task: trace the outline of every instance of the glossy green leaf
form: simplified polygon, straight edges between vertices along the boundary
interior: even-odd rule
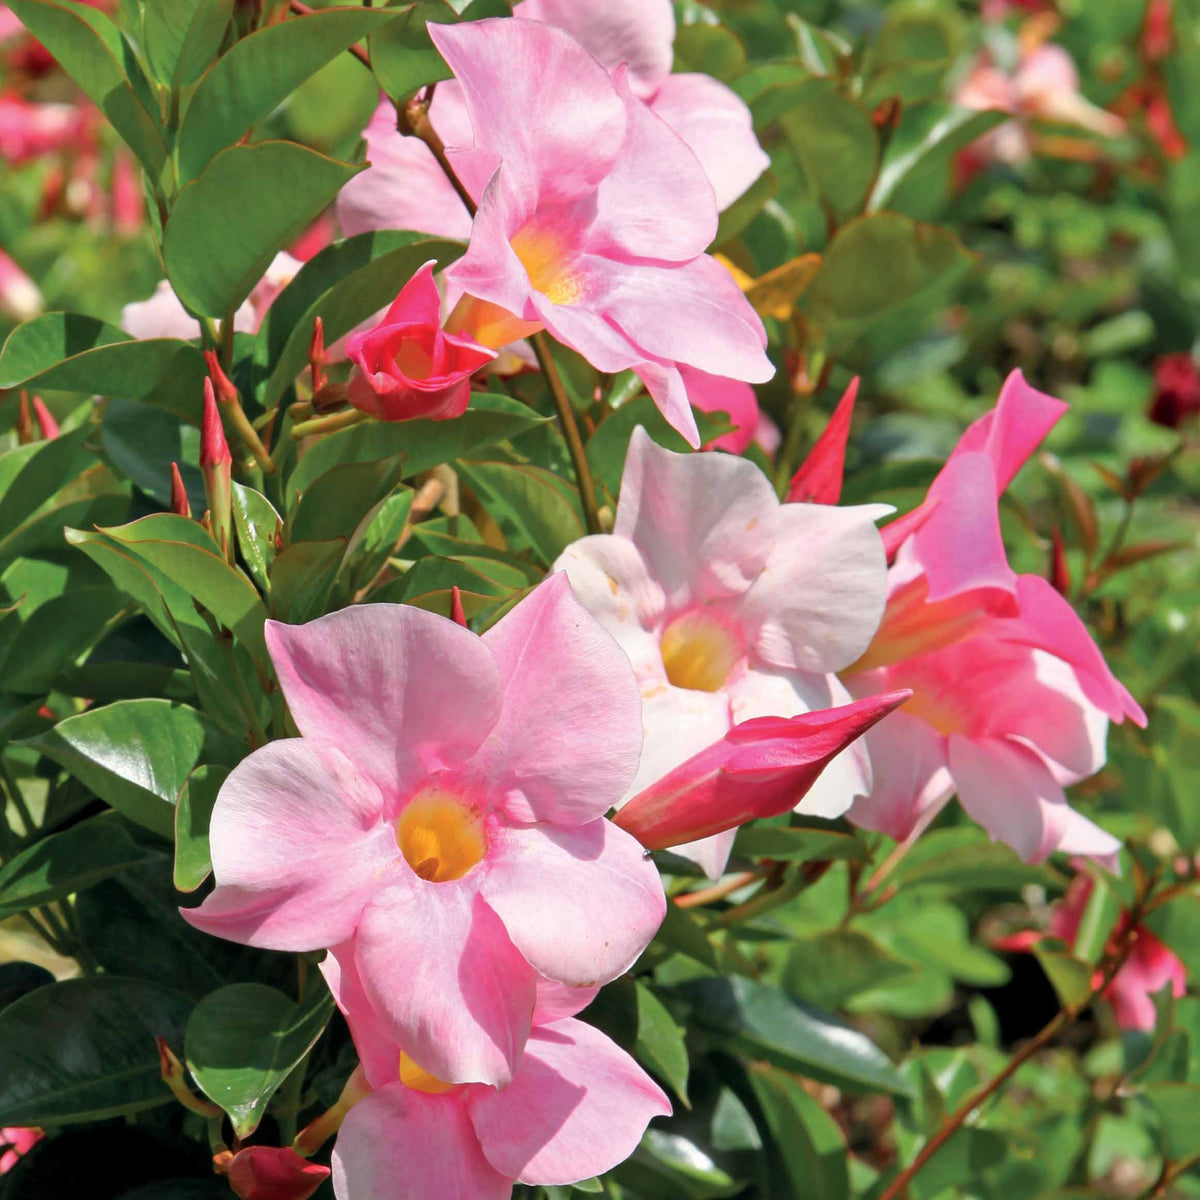
[[[254,355],[256,369],[263,374],[257,395],[265,408],[273,405],[306,365],[315,318],[321,317],[326,345],[330,345],[393,301],[403,286],[424,263],[433,260],[443,269],[462,254],[462,244],[403,231],[382,231],[361,234],[325,248],[305,265],[271,305],[258,334]]]
[[[37,442],[0,453],[0,536],[7,537],[82,472],[95,465],[94,456],[85,444],[90,431],[82,426],[50,441]],[[10,556],[13,552],[11,545],[4,548]]]
[[[176,887],[183,892],[192,892],[202,884],[212,870],[209,845],[209,826],[217,795],[229,772],[227,767],[205,764],[197,767],[191,772],[179,794],[175,812],[175,850],[173,879]]]
[[[141,8],[144,44],[151,69],[158,80],[170,87],[183,87],[194,83],[217,55],[234,8],[233,0],[154,0]]]
[[[341,163],[291,142],[268,141],[253,145],[233,146],[221,151],[176,198],[164,233],[164,257],[168,275],[177,294],[193,312],[218,318],[237,310],[277,253],[326,207],[345,183],[363,168]]]
[[[313,481],[301,496],[297,512],[290,529],[291,542],[326,540],[337,538],[352,539],[364,521],[369,519],[398,484],[400,464],[398,456],[374,462],[343,464],[332,468]]]
[[[161,1036],[178,1047],[191,1005],[186,997],[151,982],[104,975],[94,979],[75,979],[38,989],[0,1010],[0,1122],[5,1126],[52,1126],[130,1114],[174,1100],[162,1080],[155,1037]]]
[[[797,939],[789,953],[783,979],[784,986],[798,999],[822,1008],[836,1008],[855,995],[909,973],[908,966],[867,934],[852,930],[832,930],[810,938]]]
[[[366,422],[324,437],[307,451],[288,483],[289,496],[305,490],[318,476],[338,463],[376,461],[399,454],[402,459],[402,477],[407,478],[438,465],[472,453],[487,445],[513,437],[547,421],[519,402],[500,395],[480,393],[472,395],[470,408],[460,417],[448,421]]]
[[[185,1047],[186,1063],[202,1091],[228,1113],[237,1136],[245,1138],[257,1127],[275,1090],[304,1058],[320,1036],[333,1010],[333,999],[323,987],[302,1007],[274,988],[248,983],[231,985],[210,994],[197,1005],[188,1023]]]
[[[10,860],[0,871],[0,920],[80,891],[131,866],[162,857],[132,841],[116,814],[104,813],[42,839]]]
[[[396,18],[392,11],[343,6],[272,24],[238,40],[207,72],[196,87],[179,135],[179,166],[186,178],[196,177],[215,154],[234,143],[260,119],[286,100],[302,83],[354,43]]]
[[[935,831],[922,837],[899,864],[894,875],[895,881],[903,887],[942,885],[951,888],[994,890],[1016,890],[1030,883],[1051,887],[1062,882],[1048,867],[1023,863],[1011,848],[989,840],[982,830],[971,827]]]
[[[205,506],[202,478],[198,469],[199,446],[199,430],[192,425],[183,423],[174,414],[134,402],[114,398],[106,405],[101,426],[101,443],[105,454],[118,471],[166,508],[171,506],[171,462],[178,464],[194,512],[201,515]]]
[[[427,21],[445,25],[458,19],[455,10],[441,0],[419,0],[406,6],[402,16],[369,39],[369,46],[372,68],[382,88],[394,100],[403,101],[419,88],[451,78],[451,71],[434,46],[426,30]]]
[[[692,1005],[693,1020],[721,1036],[732,1047],[754,1058],[761,1058],[784,1068],[858,1092],[881,1092],[905,1096],[912,1090],[882,1050],[862,1034],[825,1013],[794,1002],[780,989],[735,976],[729,979],[701,979],[678,987],[679,994]]]
[[[849,829],[770,825],[751,823],[743,826],[738,830],[733,853],[744,858],[799,862],[821,859],[846,859],[864,862],[868,856],[867,846],[856,833]]]
[[[202,762],[236,763],[245,749],[218,732],[203,714],[186,706],[157,698],[122,701],[82,712],[21,743],[57,763],[129,819],[170,839],[174,833],[174,804],[191,771]]]
[[[1033,952],[1049,978],[1063,1006],[1077,1007],[1085,1003],[1092,990],[1094,969],[1091,964],[1075,956],[1067,945],[1059,939],[1047,937],[1035,942]]]
[[[270,577],[271,610],[272,618],[290,623],[301,623],[323,613],[346,551],[347,539],[340,537],[329,540],[294,542],[278,554],[271,566]]]
[[[164,338],[139,341],[101,320],[73,313],[49,313],[18,326],[9,336],[0,352],[0,388],[34,387],[139,400],[166,410],[198,424],[201,411],[203,382],[207,374],[201,352],[188,342]]]
[[[232,482],[232,506],[236,535],[241,556],[255,582],[264,590],[269,589],[269,570],[276,553],[275,538],[282,525],[279,515],[266,497],[248,486]]]

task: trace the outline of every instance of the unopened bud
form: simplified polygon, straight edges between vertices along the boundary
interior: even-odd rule
[[[222,405],[230,405],[238,402],[239,398],[236,387],[227,375],[221,365],[216,352],[210,349],[203,351],[208,370],[210,379],[216,391],[216,398]]]
[[[163,1037],[155,1037],[160,1059],[161,1078],[181,1105],[193,1112],[206,1117],[216,1117],[222,1114],[221,1108],[217,1105],[195,1096],[187,1086],[183,1065],[171,1049]]]
[[[204,410],[201,431],[200,463],[214,538],[229,562],[233,557],[232,522],[232,490],[231,486],[232,458],[215,398],[212,380],[206,379],[204,385]]]
[[[1049,580],[1057,592],[1068,597],[1071,589],[1071,576],[1066,557],[1064,542],[1060,529],[1056,526],[1052,530],[1052,542]]]
[[[47,440],[52,440],[58,437],[60,432],[60,426],[58,422],[50,412],[41,397],[35,395],[32,399],[32,411],[42,437]]]
[[[314,321],[313,331],[309,349],[309,361],[311,376],[312,393],[316,394],[325,386],[326,378],[323,369],[325,358],[325,348],[323,322],[321,317],[317,316]]]
[[[451,591],[450,618],[463,627],[467,627],[468,622],[462,602],[459,586],[454,585]]]
[[[233,1154],[226,1150],[214,1156],[215,1173],[227,1176],[231,1189],[242,1200],[307,1200],[330,1175],[330,1168],[307,1162],[288,1147],[248,1146]]]
[[[189,499],[177,462],[172,461],[171,466],[171,511],[177,515],[190,518],[191,514]]]

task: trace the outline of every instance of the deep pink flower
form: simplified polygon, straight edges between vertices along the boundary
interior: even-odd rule
[[[13,93],[2,93],[0,97],[0,158],[13,167],[66,147],[78,147],[84,139],[90,139],[95,114],[90,109],[73,105],[54,103],[33,103]]]
[[[718,209],[729,207],[767,167],[770,161],[756,140],[748,107],[732,90],[706,74],[671,74],[675,21],[671,0],[525,0],[514,7],[514,17],[553,25],[565,30],[612,73],[626,65],[630,90],[678,135],[696,155],[713,189]],[[370,167],[344,188],[337,203],[338,217],[348,235],[378,228],[406,228],[449,237],[469,237],[472,220],[423,141],[397,133],[395,109],[385,98],[364,131]],[[461,88],[452,80],[438,85],[429,115],[435,129],[448,145],[470,145],[470,124]]]
[[[332,1161],[335,1193],[342,1200],[507,1200],[515,1182],[546,1185],[567,1184],[597,1175],[619,1164],[633,1152],[651,1118],[671,1112],[666,1096],[632,1059],[595,1028],[572,1017],[594,997],[596,988],[568,989],[539,980],[529,1040],[511,1082],[500,1090],[478,1084],[452,1085],[423,1068],[392,1035],[385,1018],[372,1004],[350,953],[341,947],[322,962],[322,970],[348,1022],[372,1093],[355,1104],[341,1126]]]
[[[383,420],[446,419],[460,415],[469,405],[469,377],[494,359],[495,352],[479,346],[472,339],[448,335],[441,329],[440,296],[433,280],[434,261],[424,264],[404,287],[381,320],[373,328],[350,335],[346,343],[346,355],[358,368],[349,382],[349,401],[356,407]]]
[[[870,648],[842,677],[857,697],[910,687],[914,699],[867,735],[876,780],[869,796],[856,800],[850,819],[899,839],[910,835],[955,792],[973,819],[1030,861],[1059,849],[1106,860],[1120,843],[1068,806],[1062,787],[1094,773],[1104,762],[1107,721],[1146,720],[1136,702],[1113,676],[1080,619],[1048,582],[1034,575],[1017,576],[1008,565],[999,523],[998,498],[1067,406],[1031,388],[1016,371],[1006,381],[995,409],[970,426],[930,488],[920,524],[901,541],[888,577],[888,607]]]
[[[244,1148],[233,1155],[226,1170],[231,1190],[242,1200],[308,1200],[330,1173],[330,1168],[307,1161],[290,1148],[258,1145]]]
[[[852,380],[835,409],[826,427],[790,481],[786,499],[788,503],[809,502],[825,504],[836,504],[840,498],[844,474],[845,452],[849,436],[859,381],[857,377]]]
[[[653,935],[666,909],[660,877],[636,840],[603,818],[635,775],[641,744],[639,698],[625,654],[575,599],[566,578],[549,578],[481,638],[448,619],[406,605],[354,606],[298,627],[268,622],[267,645],[301,738],[270,742],[232,772],[217,799],[209,835],[217,888],[201,907],[183,914],[198,928],[252,945],[295,951],[334,946],[353,938],[355,959],[369,997],[411,1056],[443,1080],[503,1084],[511,1079],[528,1035],[537,975],[575,986],[608,981],[629,968]]]
[[[870,643],[883,608],[886,565],[874,518],[889,511],[884,505],[843,508],[806,504],[780,505],[768,480],[752,462],[722,454],[680,455],[661,449],[639,427],[630,441],[613,534],[581,538],[566,549],[555,566],[568,572],[581,600],[616,638],[632,662],[641,687],[645,748],[629,799],[723,737],[734,726],[755,717],[787,717],[847,702],[850,698],[833,673],[854,661]],[[833,818],[845,812],[854,796],[870,788],[870,765],[859,744],[832,761],[798,806],[800,811]],[[701,863],[711,876],[721,874],[734,836],[732,830],[676,850]]]
[[[37,1128],[6,1127],[0,1129],[0,1175],[12,1169],[23,1155],[27,1153],[43,1136],[41,1129]]]
[[[1178,428],[1186,420],[1200,416],[1200,374],[1190,352],[1179,352],[1159,357],[1154,364],[1154,392],[1149,414],[1150,420],[1170,428]]]

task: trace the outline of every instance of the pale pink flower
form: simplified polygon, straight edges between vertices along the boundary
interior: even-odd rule
[[[6,1127],[0,1129],[0,1176],[12,1169],[23,1155],[27,1153],[43,1136],[42,1130],[38,1128]]]
[[[753,443],[758,442],[769,455],[778,447],[778,428],[760,409],[754,389],[748,384],[738,380],[723,378],[689,368],[680,368],[689,400],[693,407],[707,413],[727,413],[733,428],[705,445],[704,449],[717,449],[740,455]]]
[[[1015,72],[1008,74],[994,65],[986,54],[981,55],[955,95],[956,102],[964,107],[979,110],[999,110],[1010,113],[1015,119],[991,130],[972,145],[972,152],[986,159],[1016,164],[1028,161],[1032,151],[1032,139],[1028,124],[1032,120],[1074,126],[1107,138],[1119,136],[1125,130],[1125,122],[1119,117],[1090,103],[1080,93],[1078,71],[1069,53],[1057,44],[1045,43],[1024,56]]]
[[[804,504],[780,505],[768,480],[750,461],[721,454],[678,455],[660,448],[638,427],[631,438],[612,535],[587,536],[568,547],[555,565],[568,573],[580,599],[612,633],[631,660],[641,688],[645,744],[639,771],[625,798],[632,797],[720,739],[734,726],[755,717],[790,717],[850,700],[834,673],[853,662],[870,643],[883,609],[886,566],[875,518],[891,510],[884,506],[834,507]],[[856,794],[870,790],[870,763],[857,743],[830,763],[799,806],[799,811],[832,818],[845,812]],[[734,836],[731,830],[677,850],[700,863],[711,876],[721,874]]]
[[[352,334],[346,341],[346,355],[358,368],[349,381],[349,403],[383,420],[447,419],[459,416],[469,405],[470,375],[488,365],[497,355],[470,339],[446,334],[441,325],[441,301],[433,276],[434,261],[424,264],[404,287],[380,321],[370,329]]]
[[[576,600],[565,577],[543,583],[482,637],[443,617],[405,605],[357,605],[301,626],[267,623],[267,646],[301,738],[270,742],[233,770],[215,802],[210,838],[216,889],[201,907],[183,913],[198,928],[252,945],[296,952],[334,946],[353,938],[355,960],[371,1000],[411,1055],[443,1080],[503,1084],[511,1080],[529,1032],[537,976],[576,986],[608,981],[629,968],[651,938],[666,910],[660,877],[636,840],[603,818],[634,777],[641,745],[637,688],[622,650]]]
[[[1,93],[0,98],[0,159],[15,166],[67,147],[79,147],[85,139],[89,140],[94,120],[93,110],[80,106],[57,103],[33,103],[14,93]]]
[[[899,839],[912,835],[955,791],[967,812],[997,839],[1007,842],[1025,859],[1036,862],[1057,849],[1110,861],[1120,843],[1068,805],[1062,787],[1094,773],[1103,764],[1108,721],[1146,720],[1137,704],[1111,673],[1080,619],[1048,582],[1034,575],[1017,576],[1008,565],[999,523],[998,498],[1067,406],[1027,385],[1019,372],[1011,373],[994,409],[969,427],[930,488],[920,522],[902,539],[888,577],[888,604],[879,629],[866,654],[841,676],[852,693],[860,697],[907,686],[916,694],[906,707],[877,726],[866,738],[875,772],[872,793],[856,801],[850,819]]]
[[[42,307],[42,296],[36,284],[24,270],[4,251],[0,249],[0,314],[16,321],[25,321],[39,314]]]
[[[201,333],[198,321],[187,312],[166,279],[160,280],[150,298],[123,306],[120,327],[138,339],[173,338],[188,340],[199,338]],[[237,332],[256,333],[277,295],[290,283],[303,264],[286,252],[280,252],[275,257],[262,278],[234,314],[234,327]]]
[[[482,197],[467,252],[446,271],[449,304],[462,299],[448,321],[450,331],[470,333],[484,345],[498,347],[544,327],[603,372],[635,369],[669,422],[695,446],[699,440],[680,367],[760,383],[772,375],[762,324],[728,271],[704,251],[715,232],[717,218],[711,188],[691,151],[630,91],[624,69],[613,78],[564,31],[538,22],[496,19],[451,26],[430,25],[430,34],[464,89],[474,145],[451,149],[459,176]]]
[[[712,187],[718,209],[724,210],[754,182],[770,163],[754,135],[749,108],[731,89],[706,74],[691,73],[671,74],[675,21],[671,0],[525,0],[514,7],[513,17],[546,23],[564,29],[611,72],[627,66],[629,89],[684,141],[698,159]],[[406,228],[449,237],[469,237],[472,220],[423,141],[397,133],[395,108],[384,98],[364,133],[370,168],[351,181],[340,195],[336,212],[348,235],[378,228]],[[439,84],[430,111],[431,124],[448,145],[470,145],[470,124],[461,87],[452,81]]]
[[[572,1017],[594,997],[596,988],[569,989],[538,981],[536,1006],[524,1054],[509,1084],[499,1090],[478,1084],[452,1085],[424,1068],[391,1033],[387,1021],[372,1004],[351,954],[341,948],[321,963],[325,977],[348,1022],[371,1093],[355,1104],[341,1126],[332,1161],[335,1194],[342,1200],[508,1200],[515,1182],[546,1185],[567,1184],[598,1175],[619,1164],[634,1151],[650,1119],[672,1111],[664,1093],[630,1057],[594,1027]]]

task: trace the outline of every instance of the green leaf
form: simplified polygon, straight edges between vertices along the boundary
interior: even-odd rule
[[[551,471],[536,465],[459,459],[454,467],[477,493],[492,517],[501,522],[511,522],[546,566],[551,565],[566,546],[586,534],[576,491],[572,485]]]
[[[396,423],[371,421],[325,436],[307,451],[288,482],[288,495],[292,497],[304,490],[321,474],[338,463],[375,461],[397,455],[402,457],[402,478],[409,478],[420,472],[469,454],[485,446],[511,438],[547,421],[520,402],[501,395],[480,393],[472,395],[470,408],[457,419],[445,421],[418,420]]]
[[[302,495],[289,535],[292,542],[327,540],[337,538],[352,539],[363,523],[371,518],[376,510],[399,483],[399,457],[394,457],[373,462],[343,464],[332,468],[314,480]]]
[[[1154,794],[1166,824],[1184,851],[1193,851],[1200,846],[1200,707],[1185,697],[1168,695],[1157,700],[1154,717],[1156,736],[1153,754],[1161,773]]]
[[[248,486],[232,482],[232,508],[239,551],[254,581],[264,590],[269,589],[269,570],[276,554],[275,541],[276,532],[282,527],[279,515],[266,497]]]
[[[1075,956],[1061,939],[1046,937],[1034,943],[1033,952],[1049,978],[1061,1003],[1066,1006],[1077,1007],[1085,1003],[1091,993],[1094,970],[1091,964]]]
[[[80,891],[131,866],[160,858],[159,854],[140,846],[132,840],[116,814],[104,813],[40,840],[8,862],[0,871],[0,920]]]
[[[418,0],[404,9],[400,18],[370,37],[369,47],[372,68],[382,88],[395,101],[403,102],[417,89],[452,77],[451,71],[434,46],[426,30],[427,21],[446,25],[459,19],[454,10],[441,0]]]
[[[204,507],[202,478],[198,468],[199,446],[199,430],[189,425],[183,425],[175,415],[137,403],[114,398],[106,405],[101,426],[101,442],[104,452],[118,470],[165,508],[171,505],[171,462],[177,463],[194,508],[202,513]]]
[[[150,982],[107,975],[92,979],[75,979],[34,990],[0,1011],[0,1124],[7,1126],[53,1126],[135,1113],[174,1100],[162,1080],[156,1036],[178,1044],[192,1003],[185,996]]]
[[[33,443],[0,453],[0,537],[7,538],[46,502],[50,500],[77,476],[95,465],[95,457],[85,444],[91,430],[81,427],[52,440]],[[8,554],[12,554],[11,547],[4,547]]]
[[[206,367],[201,352],[188,342],[165,338],[137,341],[122,331],[95,318],[69,313],[49,313],[20,325],[9,335],[0,353],[0,389],[34,387],[143,401],[199,424]]]
[[[847,829],[773,825],[761,823],[743,825],[737,832],[733,853],[744,858],[797,862],[825,859],[865,861],[869,855],[866,845],[853,830]]]
[[[635,982],[637,1025],[637,1033],[634,1049],[635,1056],[655,1074],[667,1082],[686,1105],[689,1068],[689,1060],[685,1042],[685,1032],[655,994],[641,982]]]
[[[903,305],[920,302],[932,305],[969,269],[974,259],[951,230],[920,224],[896,213],[874,213],[848,221],[826,247],[821,268],[799,302],[811,322],[821,329],[833,354],[848,350],[871,326]]]
[[[175,812],[175,851],[173,881],[178,891],[193,892],[202,884],[212,870],[209,842],[209,824],[218,793],[229,773],[228,768],[215,765],[200,765],[191,772],[179,794]]]
[[[802,1195],[807,1200],[848,1200],[851,1194],[847,1169],[848,1150],[845,1139],[835,1122],[798,1082],[776,1069],[754,1069],[747,1072],[747,1078],[772,1136],[773,1156],[781,1162],[784,1171],[768,1170],[768,1178],[773,1185],[769,1195],[781,1199]]]
[[[783,977],[784,986],[797,999],[825,1008],[837,1008],[852,996],[909,973],[909,967],[867,934],[851,930],[832,930],[811,938],[798,939],[790,949]]]
[[[333,586],[346,551],[347,539],[340,537],[331,540],[294,542],[278,554],[271,566],[270,579],[271,609],[273,618],[290,623],[301,623],[324,613]]]
[[[9,6],[31,33],[46,46],[63,69],[101,110],[155,180],[159,177],[167,156],[166,145],[154,119],[136,95],[123,66],[132,59],[118,29],[108,17],[93,8],[63,0],[14,0]]]
[[[632,1156],[612,1171],[611,1176],[623,1189],[627,1187],[638,1197],[651,1197],[655,1200],[714,1200],[743,1193],[743,1182],[734,1179],[717,1165],[699,1145],[685,1137],[651,1127]]]
[[[292,142],[270,141],[224,149],[178,194],[166,225],[163,248],[168,277],[181,300],[197,314],[220,318],[234,311],[248,295],[278,251],[294,238],[333,200],[340,188],[362,168],[331,159]]]
[[[1158,1118],[1164,1155],[1169,1159],[1180,1160],[1194,1156],[1197,1152],[1197,1114],[1200,1110],[1200,1086],[1194,1083],[1164,1082],[1147,1083],[1139,1092],[1140,1099],[1152,1109]]]
[[[327,346],[391,303],[420,266],[433,259],[442,270],[462,254],[463,244],[404,231],[376,231],[361,234],[325,248],[304,266],[270,306],[259,332],[254,351],[255,370],[267,373],[258,385],[259,400],[265,409],[273,406],[306,364],[315,318],[321,316]]]
[[[364,36],[396,19],[394,11],[348,7],[331,9],[269,25],[237,41],[199,81],[179,133],[179,166],[184,177],[194,178],[218,152],[238,141],[254,124],[286,100],[307,79]]]
[[[244,747],[219,733],[203,714],[189,707],[164,700],[151,698],[118,702],[71,716],[43,733],[19,743],[51,759],[81,781],[101,799],[133,821],[165,837],[173,837],[176,798],[192,770],[203,761],[235,765],[244,752]]]
[[[829,1015],[790,1000],[781,990],[740,977],[694,980],[676,989],[693,1007],[693,1020],[723,1037],[731,1047],[789,1070],[857,1092],[882,1092],[906,1097],[912,1089],[881,1049],[862,1034]]]
[[[906,890],[919,886],[937,885],[966,890],[1017,890],[1031,883],[1052,888],[1061,886],[1061,879],[1048,867],[1023,863],[1010,847],[989,841],[984,831],[971,827],[935,831],[921,838],[900,863],[893,875],[895,882]]]
[[[158,80],[173,90],[193,84],[210,64],[219,51],[234,7],[233,0],[155,0],[141,6],[144,45],[151,69]]]
[[[228,1113],[238,1138],[248,1137],[258,1125],[275,1090],[308,1053],[322,1033],[333,1010],[332,996],[322,987],[306,1005],[298,1005],[281,992],[259,984],[247,983],[220,988],[200,1001],[188,1022],[185,1049],[186,1063],[202,1091]]]

